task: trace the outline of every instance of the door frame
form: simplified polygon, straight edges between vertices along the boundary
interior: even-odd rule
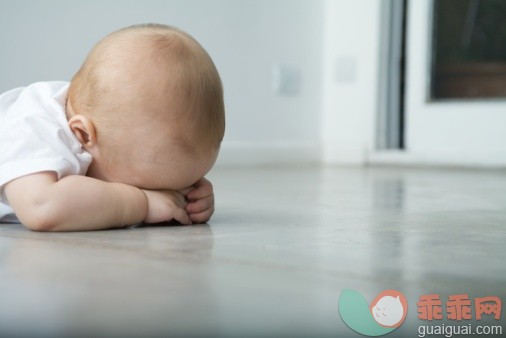
[[[388,0],[383,3],[381,10],[381,15],[380,64],[384,66],[379,68],[378,101],[379,105],[377,122],[376,137],[376,149],[381,150],[399,150],[404,148],[404,112],[405,48],[405,33],[406,0]]]
[[[406,34],[406,84],[404,113],[405,121],[405,138],[406,142],[404,151],[387,152],[379,150],[370,155],[369,162],[378,163],[385,163],[399,162],[409,164],[447,165],[501,167],[506,167],[506,99],[484,99],[434,100],[430,98],[430,79],[432,56],[432,23],[434,0],[426,1],[418,1],[408,0]]]

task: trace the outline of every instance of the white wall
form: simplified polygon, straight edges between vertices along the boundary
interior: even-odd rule
[[[323,60],[325,72],[323,78],[324,84],[321,134],[323,155],[324,161],[328,163],[341,163],[362,164],[367,160],[369,153],[373,152],[375,147],[375,127],[378,104],[378,82],[380,51],[380,33],[381,1],[359,0],[350,1],[344,0],[325,0],[326,21]]]
[[[257,0],[253,1],[227,0],[145,0],[141,1],[53,0],[30,1],[24,0],[2,0],[0,4],[0,92],[37,81],[70,79],[93,44],[106,34],[121,27],[144,22],[158,22],[177,26],[187,31],[203,44],[213,58],[221,74],[225,89],[227,116],[227,130],[219,162],[224,163],[256,163],[294,161],[318,161],[320,154],[320,142],[324,0]],[[300,92],[295,96],[278,96],[271,89],[272,66],[278,62],[297,67],[301,76]]]

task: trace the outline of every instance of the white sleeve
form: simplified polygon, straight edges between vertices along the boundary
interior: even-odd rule
[[[12,180],[26,175],[44,171],[52,171],[57,173],[58,179],[73,174],[85,174],[88,166],[91,161],[91,155],[82,151],[81,146],[68,127],[64,125],[49,112],[41,110],[36,106],[29,114],[18,110],[0,112],[0,193],[2,192],[4,185]]]
[[[13,179],[33,173],[44,171],[53,171],[57,173],[59,178],[66,176],[79,171],[79,164],[64,141],[60,137],[61,131],[57,130],[52,122],[38,116],[24,118],[21,125],[17,123],[13,125],[7,123],[0,128],[0,133],[2,141],[0,144],[0,187]]]

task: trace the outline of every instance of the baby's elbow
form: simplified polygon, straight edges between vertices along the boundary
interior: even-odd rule
[[[32,231],[39,232],[47,232],[54,231],[55,227],[55,223],[51,220],[44,218],[37,219],[33,218],[35,219],[31,219],[23,221],[22,220],[22,224],[28,229]]]
[[[46,232],[55,231],[58,227],[58,219],[55,214],[44,208],[40,208],[37,210],[31,210],[28,214],[18,217],[23,225],[30,230],[38,232]]]
[[[23,225],[30,230],[38,232],[47,232],[54,231],[56,227],[56,223],[44,218],[36,220],[32,220],[28,222],[24,222]]]

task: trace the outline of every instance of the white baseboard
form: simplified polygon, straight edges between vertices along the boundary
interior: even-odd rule
[[[506,158],[505,154],[480,153],[458,154],[450,152],[446,153],[415,153],[408,151],[395,150],[391,151],[384,150],[367,153],[360,151],[349,151],[345,153],[342,149],[328,155],[319,144],[257,144],[231,143],[223,144],[216,165],[217,167],[246,166],[306,165],[322,164],[331,165],[380,165],[403,166],[434,167],[458,167],[481,168],[506,168]]]
[[[367,159],[367,164],[378,165],[418,166],[445,167],[457,167],[480,168],[506,168],[506,157],[504,154],[484,153],[474,153],[458,154],[450,152],[446,153],[415,153],[407,151],[395,150],[391,151],[378,151],[368,154]]]
[[[321,155],[321,147],[317,144],[312,145],[310,144],[246,144],[233,143],[235,144],[222,144],[219,156],[215,166],[219,167],[238,166],[294,165],[320,164],[322,162]]]

